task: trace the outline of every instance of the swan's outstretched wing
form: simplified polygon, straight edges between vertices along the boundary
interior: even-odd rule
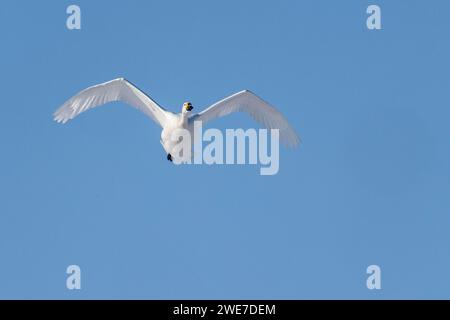
[[[230,114],[234,112],[246,112],[255,120],[262,125],[269,129],[279,129],[280,135],[280,141],[287,146],[297,146],[300,140],[294,130],[282,114],[269,104],[250,91],[246,90],[243,90],[224,99],[212,105],[200,113],[193,116],[192,120],[206,122],[216,118],[222,117]]]
[[[65,123],[74,118],[83,112],[92,108],[114,101],[120,101],[128,104],[143,112],[162,127],[164,126],[167,117],[166,115],[167,111],[139,89],[125,79],[121,78],[90,87],[82,91],[64,103],[54,114],[54,120],[61,123]]]

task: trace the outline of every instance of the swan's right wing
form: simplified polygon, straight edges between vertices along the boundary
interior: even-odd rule
[[[265,127],[269,129],[279,129],[280,136],[280,140],[284,145],[293,147],[298,145],[300,140],[292,126],[288,122],[286,118],[277,110],[272,106],[252,92],[248,90],[244,90],[234,94],[212,105],[198,114],[194,115],[192,119],[194,121],[200,121],[207,122],[214,119],[228,115],[235,112],[244,112],[250,115],[252,118]]]
[[[167,111],[159,105],[147,95],[124,78],[120,78],[90,87],[80,92],[62,105],[54,114],[54,120],[60,123],[65,123],[85,111],[104,104],[115,101],[119,101],[124,102],[143,112],[162,127],[164,126],[167,120]]]

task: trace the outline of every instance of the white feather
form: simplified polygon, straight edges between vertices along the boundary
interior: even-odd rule
[[[124,102],[143,112],[163,128],[167,119],[167,111],[159,105],[152,99],[124,78],[120,78],[90,87],[80,92],[62,105],[54,114],[54,120],[58,122],[65,123],[85,111],[110,102],[117,101]]]
[[[248,90],[243,90],[215,103],[203,111],[198,114],[193,116],[193,120],[200,120],[204,122],[207,122],[217,118],[225,116],[235,112],[243,112],[247,113],[256,121],[268,129],[280,129],[280,141],[285,145],[294,147],[299,144],[299,138],[284,116],[272,106],[263,100],[255,94]]]

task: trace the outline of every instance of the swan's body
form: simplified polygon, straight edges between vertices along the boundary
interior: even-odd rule
[[[161,143],[164,149],[168,155],[168,159],[171,160],[172,156],[171,153],[173,149],[176,145],[178,141],[173,141],[172,137],[177,130],[181,129],[185,129],[192,133],[193,128],[189,120],[189,115],[190,111],[187,110],[184,104],[183,106],[182,113],[178,114],[169,113],[167,116],[168,120],[161,133]]]
[[[295,132],[284,117],[276,109],[248,90],[241,91],[218,102],[196,115],[191,115],[192,106],[189,102],[184,103],[181,113],[176,114],[165,109],[159,105],[151,98],[125,79],[121,78],[90,87],[82,91],[63,104],[54,114],[54,120],[61,123],[65,123],[87,110],[114,101],[122,101],[141,111],[162,127],[161,143],[171,161],[171,151],[177,143],[171,139],[173,131],[180,129],[186,129],[192,132],[194,121],[206,122],[232,113],[241,111],[249,114],[258,122],[269,129],[279,129],[281,142],[288,146],[295,146],[300,142]]]

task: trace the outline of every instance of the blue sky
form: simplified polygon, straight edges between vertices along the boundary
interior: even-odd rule
[[[449,100],[450,84],[449,1],[192,1],[3,1],[0,10],[2,106],[0,112],[0,298],[243,299],[364,298],[450,298],[450,196]],[[140,113],[118,102],[89,112],[64,126],[54,123],[51,116],[55,109],[79,90],[123,75],[168,108],[176,112],[187,99],[199,110],[232,93],[247,87],[278,107],[300,134],[304,143],[297,149],[281,149],[280,172],[275,176],[260,176],[258,166],[173,166],[166,159],[159,142],[159,128]],[[69,32],[66,27],[66,7],[72,3],[81,6],[82,30]],[[82,290],[66,290],[66,266],[77,263],[82,269]],[[382,11],[382,31],[369,31],[366,27],[367,5],[378,4]],[[374,263],[382,269],[382,290],[367,290],[365,268]],[[234,115],[214,122],[216,128],[255,127],[254,123],[244,115]]]

